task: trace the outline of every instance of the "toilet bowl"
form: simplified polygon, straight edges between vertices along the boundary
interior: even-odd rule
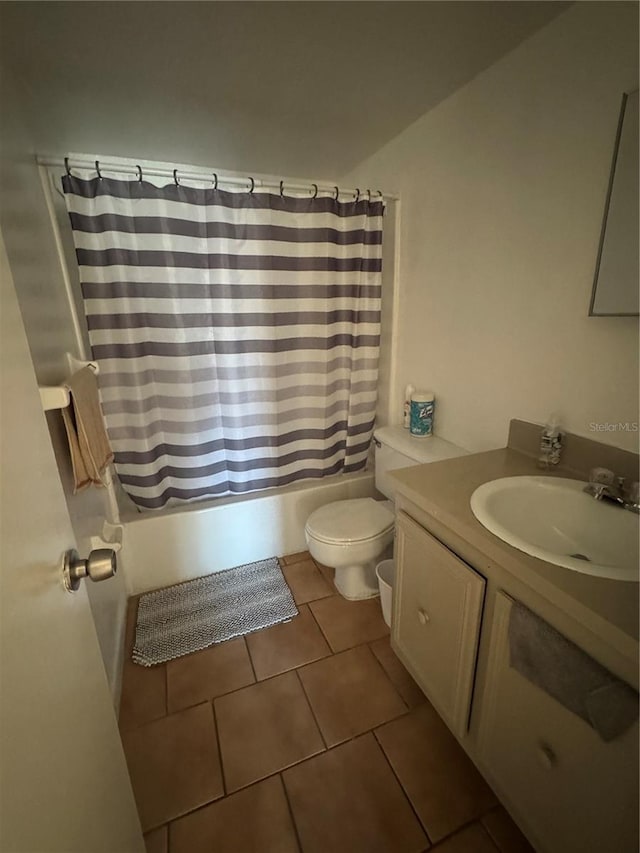
[[[335,569],[335,585],[342,596],[351,600],[371,598],[379,595],[375,567],[393,542],[395,515],[394,509],[395,485],[390,473],[398,469],[463,455],[466,451],[436,436],[416,439],[400,426],[378,428],[374,434],[375,449],[375,482],[377,490],[390,499],[377,501],[372,498],[349,499],[330,503],[311,512],[305,527],[305,536],[309,552],[318,562]]]
[[[372,497],[333,502],[317,509],[309,516],[305,528],[305,536],[309,552],[319,562],[335,569],[334,583],[342,596],[350,600],[357,600],[376,597],[379,593],[375,570],[379,557],[393,541],[395,520],[392,503],[388,501],[375,501]]]

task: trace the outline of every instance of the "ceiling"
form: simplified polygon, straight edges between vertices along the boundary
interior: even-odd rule
[[[22,82],[37,150],[55,153],[82,151],[326,179],[341,176],[569,6],[563,2],[508,2],[328,2],[0,2],[0,47],[3,60]]]

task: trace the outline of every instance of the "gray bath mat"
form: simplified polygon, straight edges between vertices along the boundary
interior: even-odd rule
[[[142,595],[139,600],[133,661],[144,666],[159,664],[241,635],[291,619],[299,613],[276,557],[234,568]]]

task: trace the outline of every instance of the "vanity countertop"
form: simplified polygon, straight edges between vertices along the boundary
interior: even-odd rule
[[[509,545],[488,531],[473,515],[469,499],[476,488],[486,482],[500,478],[523,475],[576,476],[562,467],[552,472],[541,471],[532,457],[511,448],[497,450],[477,453],[394,471],[390,474],[395,480],[399,495],[399,508],[411,514],[411,508],[406,506],[405,499],[460,539],[468,543],[481,558],[482,564],[473,567],[494,577],[498,567],[512,575],[607,641],[628,659],[637,659],[638,645],[639,584],[634,582],[616,581],[574,572],[528,555]]]

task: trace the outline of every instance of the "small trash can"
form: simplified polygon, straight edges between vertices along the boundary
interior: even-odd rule
[[[395,578],[395,561],[392,559],[387,559],[380,562],[376,567],[376,575],[378,579],[382,612],[384,620],[387,626],[391,627],[393,585]]]

